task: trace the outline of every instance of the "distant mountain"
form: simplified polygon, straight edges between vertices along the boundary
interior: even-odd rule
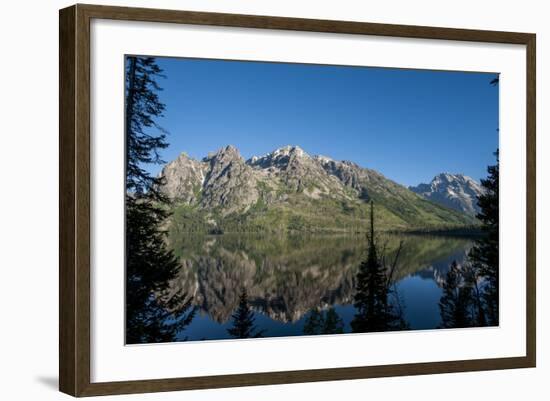
[[[422,196],[427,199],[444,206],[451,208],[469,215],[474,216],[480,211],[477,201],[478,197],[483,193],[483,189],[480,184],[470,177],[460,174],[441,173],[433,178],[429,184],[422,183],[415,187],[409,187],[410,190]]]
[[[363,232],[368,226],[368,201],[373,200],[375,204],[378,228],[399,230],[454,227],[472,224],[474,220],[469,216],[427,200],[408,189],[386,178],[377,171],[361,167],[351,161],[337,161],[325,156],[311,156],[298,146],[285,146],[263,156],[256,156],[245,161],[234,146],[227,146],[198,161],[184,153],[164,167],[161,173],[165,183],[162,189],[174,203],[172,229],[179,233],[193,231],[219,232],[242,231],[263,232],[296,231],[319,232]]]

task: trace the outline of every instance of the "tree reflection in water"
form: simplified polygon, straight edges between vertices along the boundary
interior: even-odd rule
[[[499,325],[499,169],[498,150],[495,154],[497,160],[496,164],[488,167],[488,177],[481,182],[485,192],[477,199],[481,210],[477,217],[482,223],[482,227],[485,234],[476,240],[474,247],[470,250],[467,260],[460,266],[454,261],[446,277],[443,295],[439,304],[441,312],[442,327],[449,328],[495,326]]]

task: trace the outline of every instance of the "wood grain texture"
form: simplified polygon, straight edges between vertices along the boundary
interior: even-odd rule
[[[522,33],[433,27],[342,21],[248,15],[186,11],[122,7],[87,5],[78,5],[79,9],[86,13],[93,18],[105,18],[121,20],[174,23],[249,28],[287,30],[332,33],[352,34],[414,38],[502,43],[519,44],[524,44],[528,41],[531,34]]]
[[[353,22],[164,10],[86,5],[76,5],[60,11],[59,21],[60,29],[60,138],[60,192],[59,196],[60,240],[60,291],[59,295],[60,321],[60,357],[59,382],[61,391],[74,396],[83,396],[228,387],[351,379],[534,367],[536,363],[536,308],[535,304],[536,198],[535,128],[536,114],[536,39],[534,34]],[[525,45],[527,49],[527,256],[526,264],[527,292],[526,356],[522,357],[342,368],[164,379],[97,383],[90,383],[90,90],[90,22],[92,18],[267,29],[446,40],[504,43]]]
[[[77,317],[75,326],[76,330],[77,351],[76,356],[76,382],[77,394],[89,385],[91,364],[90,355],[90,233],[90,94],[90,18],[84,13],[80,12],[77,5],[76,14],[76,101],[75,105],[76,123],[75,149],[76,153],[75,160],[76,177],[75,181],[76,251],[76,311]]]
[[[527,61],[526,59],[527,69],[526,85],[527,91],[527,119],[526,123],[527,141],[527,187],[526,202],[527,208],[526,231],[526,292],[527,296],[526,309],[527,358],[532,366],[536,366],[536,35],[531,35],[527,43]]]
[[[74,34],[75,26],[75,7],[60,11],[59,56],[60,60],[59,69],[59,123],[60,129],[59,140],[59,288],[59,386],[61,391],[71,394],[75,393],[76,345],[76,337],[75,326],[76,318],[75,255],[75,206],[74,201],[75,181],[75,136],[76,132],[75,121],[76,117],[74,112],[76,99],[75,80],[75,38]]]
[[[533,366],[523,357],[507,358],[442,362],[356,367],[275,372],[200,377],[116,382],[94,383],[84,390],[80,395],[85,396],[93,396],[113,394],[121,394],[186,390],[234,387],[326,381],[363,379],[370,378],[432,374],[519,368],[524,368]]]

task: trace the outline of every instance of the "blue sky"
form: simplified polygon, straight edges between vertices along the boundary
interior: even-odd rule
[[[197,159],[228,144],[235,145],[245,158],[264,154],[284,145],[298,145],[311,155],[322,154],[338,160],[351,160],[362,166],[376,169],[386,176],[404,185],[415,185],[421,182],[429,182],[433,176],[441,172],[464,173],[478,180],[486,175],[486,166],[494,163],[493,153],[498,146],[498,88],[490,85],[493,74],[294,64],[163,58],[156,60],[167,78],[158,80],[162,90],[159,97],[167,105],[164,117],[158,120],[159,125],[168,130],[170,146],[162,152],[165,161],[174,160],[183,150]],[[161,169],[158,165],[148,169],[155,174]]]

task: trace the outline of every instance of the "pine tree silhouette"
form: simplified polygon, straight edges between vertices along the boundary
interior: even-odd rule
[[[484,300],[484,288],[480,286],[481,278],[478,269],[474,267],[468,258],[463,264],[461,269],[460,269],[465,285],[469,286],[472,290],[473,312],[472,310],[473,319],[472,326],[481,327],[487,326],[487,321]]]
[[[401,329],[406,328],[406,325],[402,318],[396,312],[389,301],[389,289],[391,284],[391,280],[384,265],[383,265],[379,256],[375,240],[374,219],[374,206],[371,200],[370,209],[370,232],[367,238],[368,242],[367,258],[361,264],[357,276],[356,293],[354,299],[354,305],[356,309],[356,314],[351,323],[352,330],[355,332],[376,332]]]
[[[159,189],[162,183],[160,179],[151,176],[142,166],[149,163],[162,163],[158,151],[168,146],[165,131],[156,124],[156,118],[161,117],[165,106],[160,102],[157,92],[161,90],[156,81],[162,72],[152,57],[126,57],[126,131],[127,151],[125,204],[126,210],[126,343],[142,343],[174,341],[177,335],[192,319],[195,311],[191,304],[191,300],[184,293],[168,294],[168,284],[175,276],[179,268],[179,263],[171,251],[167,249],[163,232],[160,227],[168,215],[162,207],[167,201]]]
[[[332,307],[325,312],[315,308],[310,311],[304,323],[303,333],[307,335],[332,334],[340,334],[344,332],[344,325],[343,321],[334,308]]]
[[[324,321],[323,334],[339,334],[344,332],[344,325],[343,321],[336,311],[336,310],[332,307],[327,310],[325,314]]]
[[[254,314],[249,305],[248,300],[248,296],[245,288],[243,288],[239,297],[239,304],[235,312],[232,316],[233,320],[233,326],[227,330],[230,335],[236,338],[257,338],[262,336],[263,332],[257,330],[254,324],[255,320]]]
[[[473,308],[474,306],[473,291],[471,283],[465,281],[455,260],[453,261],[447,274],[445,282],[443,286],[443,294],[440,300],[439,305],[442,322],[440,326],[443,328],[462,328],[475,326],[475,322]]]
[[[478,199],[478,204],[481,210],[476,216],[481,222],[486,235],[477,240],[469,255],[469,259],[472,263],[473,268],[477,271],[479,276],[484,280],[484,284],[482,297],[485,305],[487,321],[488,325],[499,325],[499,226],[499,159],[498,150],[495,153],[497,164],[488,167],[488,177],[480,181],[485,191]]]
[[[322,312],[317,308],[313,308],[309,313],[305,321],[303,331],[304,335],[313,335],[322,334],[322,328],[324,324],[324,318]]]

